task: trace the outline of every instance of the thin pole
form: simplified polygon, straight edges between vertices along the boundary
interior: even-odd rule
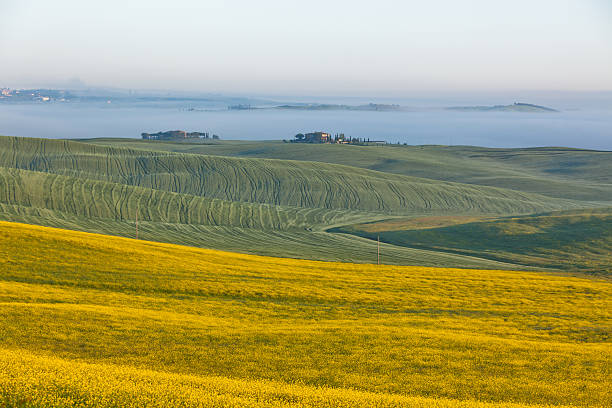
[[[377,239],[377,265],[380,265],[380,238],[378,234]]]
[[[135,225],[136,229],[136,239],[138,239],[138,208],[137,206],[136,213],[136,221]]]

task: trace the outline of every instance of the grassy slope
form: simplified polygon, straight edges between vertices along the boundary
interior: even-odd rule
[[[521,191],[538,193],[554,197],[582,200],[612,201],[612,152],[605,152],[563,148],[497,149],[463,146],[396,146],[374,147],[327,145],[302,145],[274,142],[225,141],[211,145],[139,141],[132,139],[93,139],[86,142],[104,145],[121,146],[140,149],[258,158],[279,158],[343,164],[392,173],[448,181],[509,188]]]
[[[380,215],[364,213],[311,208],[298,208],[225,201],[118,184],[23,170],[0,168],[0,217],[6,220],[115,235],[133,237],[135,233],[136,208],[139,208],[139,234],[143,239],[248,253],[323,260],[372,263],[376,261],[376,243],[349,235],[330,234],[317,230],[324,226],[379,219]],[[510,264],[480,259],[472,256],[461,256],[383,245],[382,250],[384,263],[393,264],[511,269],[520,267]]]
[[[139,234],[142,239],[257,254],[334,261],[364,262],[371,263],[376,261],[376,244],[368,240],[349,235],[330,234],[320,231],[323,227],[379,219],[381,215],[348,211],[337,211],[324,209],[285,207],[252,203],[230,202],[119,184],[24,170],[0,168],[0,218],[6,220],[122,236],[134,237],[135,231],[136,209],[139,208]],[[405,264],[483,268],[516,269],[520,266],[468,256],[462,256],[383,245],[383,262],[390,264]]]
[[[339,211],[314,208],[300,208],[214,199],[116,183],[64,176],[54,174],[16,169],[0,168],[0,203],[43,209],[75,215],[86,218],[101,218],[124,221],[135,221],[138,208],[140,221],[250,228],[266,230],[306,230],[319,225],[328,225],[366,217],[357,212]]]
[[[391,215],[468,215],[474,217],[531,213],[593,205],[585,202],[564,200],[510,190],[436,181],[350,167],[301,161],[242,159],[118,148],[66,141],[0,137],[0,167],[0,194],[0,219],[123,236],[133,236],[137,207],[139,211],[141,237],[152,240],[249,253],[331,261],[372,262],[376,259],[375,242],[354,236],[325,233],[326,228],[381,220]],[[423,245],[408,249],[404,241],[384,236],[389,245],[383,245],[383,262],[393,264],[508,269],[568,266],[540,258],[491,252],[488,248],[460,249],[439,245]],[[341,157],[339,149],[356,149],[354,158],[366,167],[380,159],[377,154],[411,152],[404,148],[365,148],[353,146],[299,146],[266,142],[254,144],[268,154],[271,149],[283,148],[276,153],[320,154],[320,158]],[[433,150],[413,154],[431,166],[447,161],[451,153]],[[481,159],[475,158],[473,168],[468,168],[465,162],[449,160],[446,165],[463,166],[463,176],[486,170]],[[199,145],[141,143],[132,140],[126,143],[130,146],[167,149],[173,146],[203,148]],[[593,170],[592,175],[602,187],[607,179]],[[226,149],[243,143],[224,143],[211,146]],[[502,153],[485,149],[481,156],[493,161],[490,155]],[[532,161],[522,158],[521,167],[526,168]],[[566,251],[554,254],[557,258],[567,256]]]
[[[453,253],[472,254],[507,262],[521,263],[551,268],[602,274],[612,276],[612,208],[605,209],[556,212],[532,216],[512,217],[489,220],[476,221],[468,219],[469,223],[457,217],[456,225],[448,221],[446,226],[435,226],[435,218],[429,220],[433,227],[425,229],[419,225],[418,220],[396,221],[348,226],[335,229],[339,232],[352,233],[365,237],[374,238],[378,236],[385,242],[408,247],[447,251]]]
[[[335,226],[373,221],[395,214],[516,214],[575,207],[587,204],[500,189],[440,182],[342,166],[291,161],[229,158],[113,148],[69,141],[0,137],[0,179],[0,219],[124,236],[134,236],[137,207],[139,211],[141,237],[154,241],[169,242],[250,253],[332,261],[371,262],[376,261],[376,245],[369,240],[348,235],[327,234],[324,230]],[[476,255],[465,256],[383,244],[382,262],[393,264],[508,269],[526,269],[522,266],[491,260],[481,259]]]
[[[303,259],[360,263],[375,263],[377,259],[377,243],[371,240],[348,234],[334,234],[323,232],[316,232],[277,230],[263,230],[248,228],[153,222],[140,221],[139,226],[139,237],[146,240],[245,253]],[[133,238],[135,234],[135,223],[131,221],[82,217],[44,209],[0,204],[0,218],[4,220]],[[525,269],[530,270],[542,268],[528,267],[469,256],[409,248],[382,243],[380,249],[382,255],[381,263],[388,264],[435,266],[446,266],[483,269]]]
[[[433,211],[471,213],[519,214],[581,207],[583,203],[550,198],[540,195],[495,188],[435,181],[337,165],[280,160],[242,159],[169,153],[159,153],[103,147],[74,142],[38,139],[0,137],[0,167],[6,167],[48,172],[81,178],[93,179],[224,200],[315,208],[360,210],[398,214]]]
[[[114,404],[140,406],[196,405],[273,406],[476,406],[475,400],[498,402],[500,407],[542,403],[588,406],[610,406],[610,331],[612,284],[602,281],[532,273],[339,264],[251,256],[9,223],[0,223],[0,349],[0,389],[8,406],[59,406],[58,399],[70,406],[80,403],[101,406]],[[28,404],[12,404],[20,399]]]

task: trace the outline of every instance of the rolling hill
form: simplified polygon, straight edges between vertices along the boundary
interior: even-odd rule
[[[121,406],[360,407],[541,407],[548,406],[599,407],[610,406],[610,330],[612,285],[606,281],[530,272],[364,265],[273,258],[239,254],[12,223],[0,222],[0,401],[6,407]]]
[[[138,209],[140,221],[201,225],[205,225],[282,230],[305,230],[321,224],[335,224],[365,217],[358,213],[312,208],[283,207],[265,204],[221,200],[123,184],[26,170],[0,168],[0,202],[24,207],[44,209],[85,218],[100,218],[124,221],[136,221]]]
[[[354,234],[372,239],[379,237],[382,241],[396,245],[465,255],[476,254],[483,257],[500,261],[537,266],[574,272],[581,271],[608,277],[612,276],[612,208],[560,212],[516,217],[490,218],[480,219],[473,217],[429,217],[406,219],[395,219],[336,228],[334,231]]]
[[[140,237],[149,240],[256,254],[306,259],[371,263],[377,260],[377,246],[370,235],[359,237],[352,233],[327,232],[332,228],[380,221],[393,217],[451,216],[496,217],[595,207],[603,201],[571,199],[497,187],[483,186],[474,183],[459,183],[413,176],[338,164],[309,161],[230,157],[167,151],[171,147],[182,148],[191,145],[129,141],[110,146],[63,140],[0,137],[0,219],[129,237],[135,237],[137,216]],[[500,269],[520,269],[547,268],[545,264],[518,257],[503,259],[486,251],[463,252],[434,247],[408,247],[400,242],[382,244],[382,262],[392,264]],[[366,166],[379,160],[377,155],[404,151],[403,148],[357,150],[353,162]],[[447,161],[457,168],[463,165],[465,177],[485,169],[484,163],[476,158],[474,168],[468,168],[462,160]],[[315,154],[329,147],[328,158],[336,152],[336,161],[341,162],[336,146],[315,146],[302,146],[306,153]],[[422,153],[421,160],[435,167],[432,159],[438,151]],[[262,149],[287,145],[263,143],[259,145]],[[225,148],[241,145],[229,143],[211,146]],[[449,152],[440,155],[438,162],[446,162]],[[598,188],[604,191],[606,178],[602,177]],[[598,197],[589,189],[589,199]],[[193,148],[204,149],[208,146],[197,145]],[[488,153],[486,160],[494,161]]]
[[[140,187],[128,182],[124,183],[99,180],[105,178],[128,181],[145,173],[129,173],[121,164],[133,162],[143,163],[154,154],[147,154],[141,159],[130,156],[133,152],[114,149],[101,149],[82,144],[57,141],[39,144],[40,151],[29,150],[37,141],[25,139],[25,147],[15,148],[11,154],[7,148],[2,156],[7,161],[13,160],[14,168],[0,168],[0,218],[6,220],[122,236],[135,237],[137,217],[140,238],[152,240],[248,253],[310,259],[373,263],[377,258],[376,242],[350,235],[329,234],[323,230],[335,226],[377,220],[385,217],[381,213],[311,207],[282,206],[256,202],[232,201],[174,192],[164,183],[160,188]],[[383,261],[390,264],[411,264],[481,268],[526,269],[520,266],[468,256],[460,256],[386,245],[382,245]],[[85,163],[106,163],[106,170],[100,174],[83,168]],[[204,176],[183,171],[180,176],[187,180]],[[24,167],[46,169],[46,172],[20,169]],[[196,190],[192,185],[186,184],[185,190]],[[170,177],[173,173],[166,168],[165,176]]]
[[[163,152],[181,152],[197,154],[237,157],[285,159],[341,164],[384,172],[437,180],[506,188],[560,198],[587,201],[612,202],[612,152],[553,147],[512,149],[498,149],[468,146],[407,146],[391,145],[374,147],[370,146],[298,144],[274,142],[225,141],[213,144],[189,143],[146,142],[132,139],[93,139],[86,142],[98,145],[119,146]]]
[[[394,214],[405,214],[424,211],[467,212],[506,214],[531,213],[559,209],[578,208],[586,204],[507,189],[438,181],[338,165],[300,161],[251,159],[172,153],[145,152],[137,150],[95,146],[77,142],[40,139],[2,137],[0,141],[0,167],[23,169],[150,188],[160,190],[226,200],[313,208],[346,209]]]

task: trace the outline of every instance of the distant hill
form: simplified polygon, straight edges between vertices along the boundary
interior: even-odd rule
[[[480,106],[463,106],[451,107],[445,108],[449,110],[464,111],[481,111],[485,112],[490,111],[513,112],[558,112],[557,110],[547,107],[533,104],[523,103],[516,103],[509,105]]]
[[[427,108],[419,108],[403,106],[396,104],[386,104],[372,103],[360,105],[334,104],[308,103],[297,103],[295,104],[285,104],[273,106],[257,107],[249,105],[237,105],[229,106],[228,109],[233,110],[257,110],[264,109],[314,111],[332,111],[336,110],[355,111],[382,111],[386,112],[395,111],[399,112],[431,110]],[[481,111],[485,112],[489,111],[516,112],[557,112],[557,110],[547,107],[533,104],[516,102],[510,105],[476,106],[457,106],[442,108],[447,110],[464,111]]]
[[[257,110],[264,109],[314,111],[331,111],[335,110],[356,111],[405,111],[416,111],[429,110],[426,108],[419,108],[402,106],[397,104],[386,104],[372,103],[360,105],[334,104],[308,103],[299,103],[297,104],[285,104],[273,106],[257,107],[249,105],[237,105],[229,106],[228,109],[233,110]],[[557,110],[544,106],[526,103],[519,103],[517,102],[510,105],[476,106],[455,106],[443,108],[447,110],[464,111],[478,111],[485,112],[490,111],[513,112],[557,112]]]
[[[288,104],[275,106],[273,109],[286,110],[339,110],[362,111],[400,111],[406,109],[396,104],[380,104],[368,103],[370,104],[358,105],[330,104]]]

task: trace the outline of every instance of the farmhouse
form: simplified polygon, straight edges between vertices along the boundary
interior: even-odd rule
[[[306,142],[313,143],[327,143],[331,141],[331,134],[325,132],[317,131],[319,132],[307,133],[304,135],[305,139]]]

